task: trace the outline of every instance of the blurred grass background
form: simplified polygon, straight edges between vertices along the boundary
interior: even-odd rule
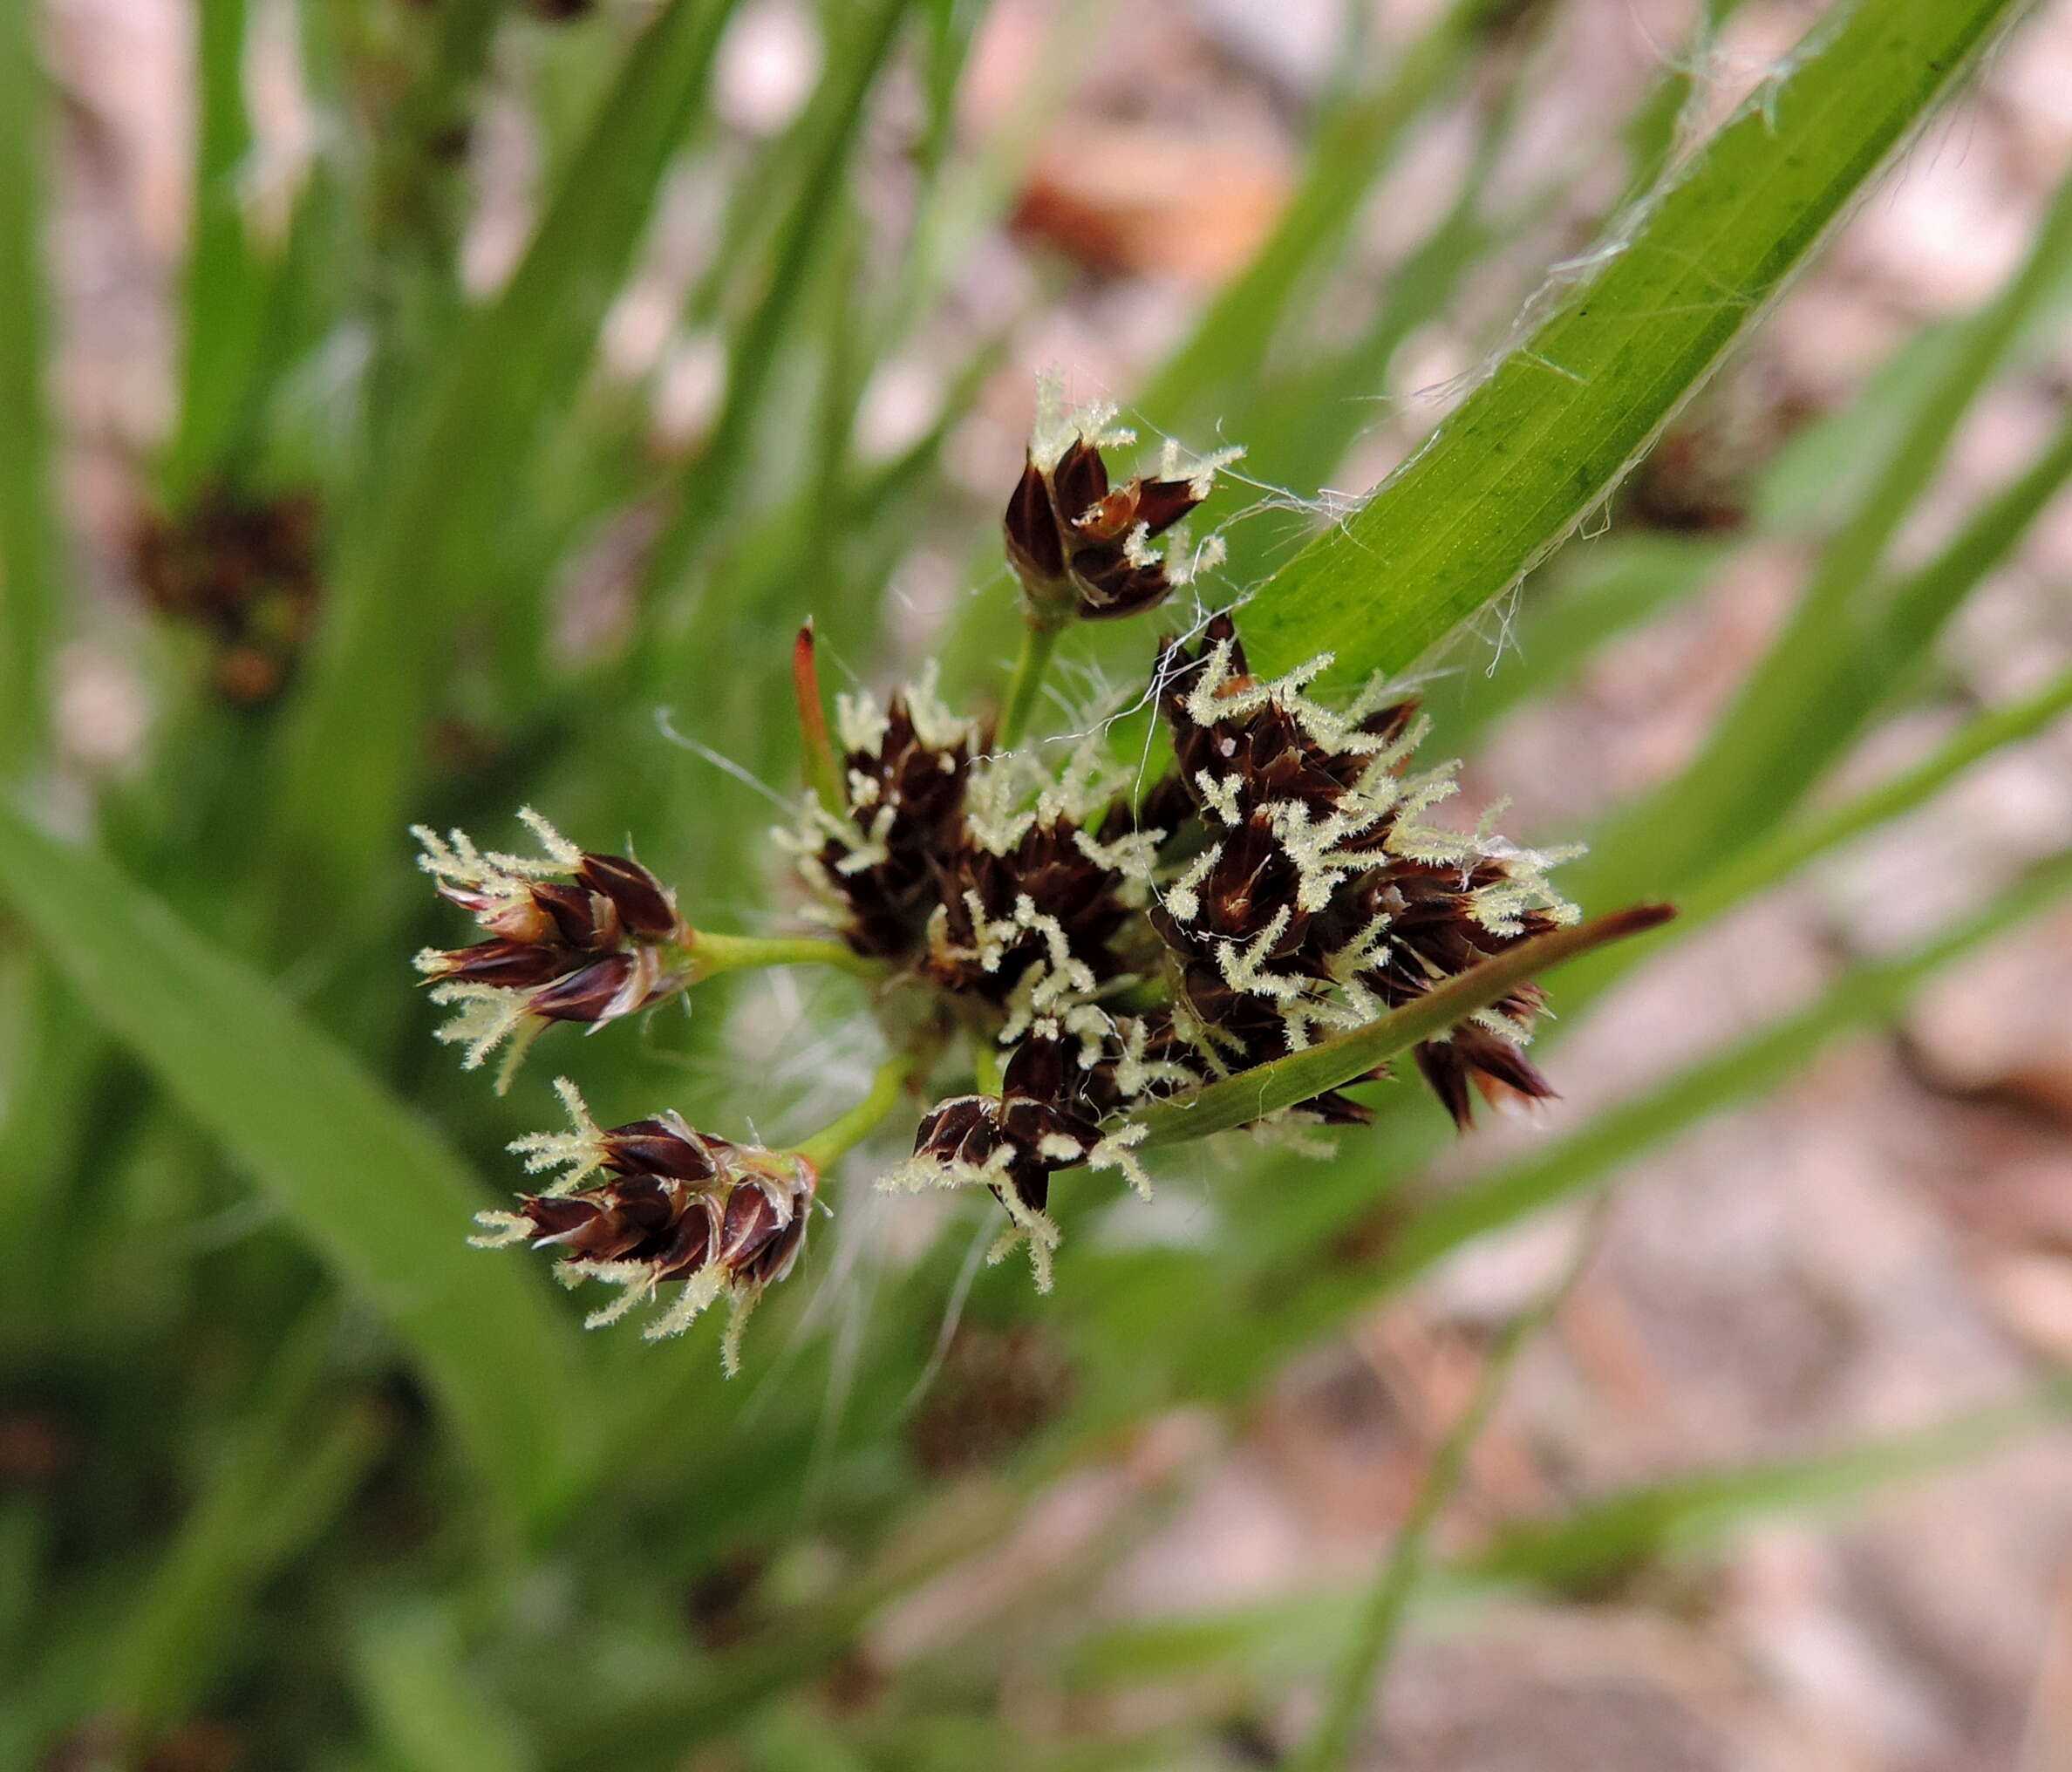
[[[2045,1768],[2072,1763],[2063,1359],[2072,1354],[2072,992],[2068,300],[2072,300],[2072,13],[2065,4],[1229,1],[27,0],[0,10],[0,1763],[46,1769],[1076,1768]],[[1018,619],[996,539],[1041,366],[1158,436],[1246,445],[1211,602],[1243,595],[1255,658],[1415,677],[1478,804],[1508,794],[1527,841],[1591,841],[1566,882],[1588,909],[1673,894],[1679,923],[1554,978],[1551,1122],[1455,1142],[1441,1109],[1405,1087],[1328,1162],[1183,1146],[1148,1208],[1073,1177],[1056,1294],[982,1267],[985,1202],[876,1197],[852,1157],[808,1268],[767,1303],[731,1384],[709,1344],[584,1335],[540,1271],[465,1248],[468,1215],[516,1183],[506,1142],[557,1120],[547,1081],[565,1069],[610,1123],[670,1106],[719,1131],[795,1139],[862,1092],[871,1057],[851,982],[792,975],[712,980],[690,1014],[548,1043],[501,1100],[433,1046],[406,957],[451,932],[409,862],[412,820],[503,839],[521,801],[596,847],[630,843],[714,928],[783,929],[797,907],[764,834],[796,781],[787,643],[811,614],[831,676],[883,685],[930,658],[975,702],[996,696]],[[1145,668],[1142,622],[1069,637],[1049,725]]]

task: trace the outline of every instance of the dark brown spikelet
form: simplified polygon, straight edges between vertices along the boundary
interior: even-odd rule
[[[1341,716],[1320,707],[1302,692],[1308,671],[1271,685],[1255,678],[1230,617],[1218,616],[1193,648],[1174,642],[1162,652],[1156,678],[1160,707],[1173,733],[1179,777],[1207,829],[1207,844],[1150,915],[1172,956],[1175,1000],[1206,1057],[1221,1070],[1247,1069],[1306,1045],[1312,1033],[1401,1005],[1507,948],[1573,917],[1541,877],[1544,860],[1489,838],[1451,834],[1423,824],[1423,811],[1451,790],[1445,775],[1406,776],[1417,732],[1414,701],[1380,696]],[[1414,1054],[1419,1067],[1459,1124],[1469,1123],[1474,1088],[1493,1100],[1544,1098],[1552,1090],[1521,1052],[1541,998],[1530,985]],[[1303,1105],[1326,1122],[1365,1119],[1366,1110],[1336,1091]]]
[[[1208,497],[1217,471],[1243,453],[1234,448],[1188,462],[1175,446],[1167,445],[1157,473],[1115,482],[1103,448],[1134,444],[1134,433],[1113,427],[1116,409],[1104,402],[1066,412],[1058,384],[1039,381],[1038,417],[1022,474],[1008,501],[1003,522],[1006,555],[1022,585],[1031,620],[1052,627],[1071,619],[1115,619],[1155,607],[1199,565],[1222,557],[1216,550],[1170,563],[1151,546]]]
[[[998,1462],[1055,1415],[1073,1394],[1075,1373],[1059,1339],[1040,1323],[1024,1323],[997,1330],[967,1321],[958,1326],[944,1352],[941,1371],[905,1428],[907,1442],[922,1470],[938,1477],[962,1474]]]
[[[1166,564],[1141,545],[1162,534],[1203,501],[1209,489],[1206,480],[1135,478],[1115,487],[1099,447],[1078,437],[1047,469],[1031,455],[1005,512],[1004,528],[1007,555],[1034,606],[1046,611],[1067,610],[1083,619],[1119,618],[1155,607],[1173,589]]]
[[[1458,974],[1521,941],[1558,927],[1563,919],[1545,909],[1523,909],[1510,930],[1493,931],[1473,913],[1476,894],[1503,887],[1505,877],[1494,863],[1481,862],[1465,869],[1401,860],[1370,882],[1353,904],[1369,920],[1386,916],[1392,944],[1385,957],[1359,972],[1358,980],[1391,1009],[1425,995],[1435,982]],[[1500,1000],[1485,1016],[1461,1024],[1443,1040],[1427,1042],[1413,1050],[1420,1071],[1463,1130],[1472,1123],[1474,1092],[1494,1103],[1551,1099],[1557,1092],[1521,1050],[1544,999],[1537,986],[1528,985]],[[1492,1019],[1516,1033],[1492,1028]]]
[[[1077,1070],[1053,1026],[1023,1039],[1006,1065],[1000,1095],[971,1094],[944,1101],[924,1117],[917,1132],[914,1157],[896,1177],[910,1185],[984,1184],[999,1200],[1016,1225],[1030,1240],[1041,1287],[1047,1290],[1047,1251],[1055,1234],[1046,1216],[1051,1173],[1085,1162],[1101,1142],[1097,1107],[1077,1086]]]
[[[1084,827],[1063,812],[1039,813],[1009,846],[998,853],[968,833],[937,862],[930,903],[938,905],[922,970],[941,987],[1005,1007],[1034,964],[1055,969],[1060,951],[1086,971],[1080,988],[1092,992],[1132,967],[1120,938],[1133,923],[1142,897],[1130,876],[1101,857],[1135,828],[1128,806],[1117,801],[1102,814],[1087,845],[1080,841]]]
[[[572,1285],[591,1278],[620,1285],[620,1298],[590,1316],[592,1325],[614,1320],[663,1287],[682,1285],[685,1291],[648,1330],[651,1339],[681,1332],[716,1298],[725,1294],[740,1317],[766,1288],[788,1275],[804,1246],[817,1179],[811,1165],[797,1155],[738,1144],[694,1129],[671,1113],[606,1129],[597,1128],[570,1084],[557,1083],[576,1129],[520,1141],[513,1146],[536,1167],[566,1163],[570,1172],[561,1189],[521,1197],[516,1213],[481,1215],[487,1244],[522,1241],[556,1255],[562,1277]],[[727,1363],[734,1364],[731,1332]]]
[[[521,814],[548,852],[541,860],[481,852],[460,831],[445,840],[421,826],[414,832],[425,848],[420,864],[433,876],[439,895],[469,913],[489,938],[467,947],[420,951],[414,964],[433,986],[434,1001],[461,1004],[462,1012],[440,1036],[468,1044],[470,1066],[522,1026],[561,1021],[593,1025],[634,1012],[686,982],[692,936],[667,889],[644,867],[622,856],[581,850],[530,812]]]
[[[925,685],[894,696],[881,715],[868,698],[843,698],[842,706],[844,744],[842,814],[816,818],[817,845],[807,853],[806,872],[829,907],[838,931],[851,948],[869,958],[899,961],[917,952],[934,904],[940,863],[959,842],[964,792],[971,760],[982,737],[976,726],[949,717]]]
[[[237,493],[220,483],[207,488],[181,512],[148,515],[138,526],[132,543],[137,576],[148,603],[160,614],[207,633],[213,649],[212,672],[217,692],[226,699],[247,707],[272,700],[291,676],[315,618],[320,597],[318,560],[319,510],[316,500],[306,493],[256,496]]]

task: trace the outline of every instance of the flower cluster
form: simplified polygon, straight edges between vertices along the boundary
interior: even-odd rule
[[[1170,560],[1151,546],[1209,496],[1217,472],[1243,453],[1235,446],[1189,463],[1170,441],[1165,446],[1157,474],[1113,484],[1102,450],[1135,443],[1134,433],[1115,425],[1115,409],[1104,402],[1067,412],[1057,382],[1046,378],[1039,385],[1039,415],[1024,471],[1003,520],[1007,556],[1022,584],[1030,616],[1039,621],[1119,618],[1149,609],[1223,556],[1212,541],[1199,555],[1175,548]]]
[[[426,827],[412,829],[423,848],[419,865],[435,878],[440,895],[469,912],[489,938],[465,948],[420,951],[416,969],[436,982],[432,999],[460,1010],[437,1037],[467,1046],[466,1067],[474,1068],[508,1039],[513,1063],[542,1027],[556,1020],[599,1025],[634,1012],[690,981],[689,935],[671,894],[643,866],[622,857],[583,851],[563,838],[536,813],[527,808],[520,814],[546,851],[541,858],[481,851],[459,830],[442,839]]]
[[[1576,911],[1549,887],[1544,869],[1564,856],[1521,850],[1484,828],[1466,835],[1430,824],[1423,814],[1455,792],[1452,765],[1415,774],[1407,767],[1426,728],[1413,702],[1375,691],[1341,713],[1321,707],[1304,692],[1327,657],[1271,683],[1255,679],[1230,617],[1216,617],[1197,647],[1169,646],[1159,668],[1160,706],[1172,731],[1179,779],[1206,839],[1152,916],[1176,962],[1175,1001],[1196,1046],[1220,1073],[1252,1067],[1309,1044],[1312,1029],[1353,1026],[1409,1001],[1517,942],[1575,920]],[[1492,1101],[1544,1099],[1553,1091],[1522,1053],[1541,999],[1528,985],[1448,1034],[1415,1048],[1418,1066],[1462,1128],[1472,1117],[1470,1084]],[[1334,1093],[1306,1105],[1326,1121],[1365,1120],[1365,1110]]]
[[[1004,1054],[998,1087],[944,1101],[922,1120],[913,1157],[887,1178],[896,1187],[982,1183],[999,1197],[1045,1284],[1057,1232],[1046,1213],[1051,1174],[1082,1165],[1115,1168],[1147,1185],[1118,1115],[1135,1103],[1267,1064],[1404,1004],[1506,948],[1575,918],[1544,876],[1555,856],[1519,849],[1486,829],[1451,831],[1428,815],[1455,790],[1451,767],[1418,773],[1410,765],[1425,726],[1413,702],[1376,690],[1339,711],[1306,693],[1326,658],[1274,681],[1254,677],[1230,617],[1217,616],[1196,642],[1170,641],[1160,653],[1153,684],[1176,754],[1173,770],[1139,799],[1095,737],[1082,743],[1054,779],[1025,753],[972,757],[971,728],[951,721],[924,688],[881,709],[867,697],[846,698],[841,710],[852,801],[843,816],[816,810],[806,874],[820,897],[820,916],[850,942],[926,981]],[[1523,1053],[1540,999],[1530,985],[1414,1053],[1419,1067],[1459,1124],[1469,1122],[1472,1098],[1533,1101],[1552,1091]],[[925,821],[903,821],[876,793],[885,774],[882,735],[896,733],[902,773],[938,787]],[[1309,1126],[1365,1121],[1368,1110],[1332,1089],[1261,1124],[1300,1143]],[[885,942],[886,876],[930,880],[925,921],[907,920],[903,950]],[[931,730],[945,740],[930,764],[915,732]],[[873,841],[871,832],[907,829],[912,848]]]
[[[723,1353],[728,1372],[737,1369],[740,1329],[763,1290],[788,1275],[804,1244],[818,1176],[801,1155],[741,1145],[693,1130],[672,1112],[607,1129],[599,1127],[572,1083],[562,1078],[555,1085],[570,1115],[572,1131],[523,1138],[513,1145],[532,1173],[562,1167],[562,1176],[541,1193],[521,1196],[517,1211],[478,1213],[478,1246],[498,1247],[521,1242],[555,1252],[558,1276],[571,1287],[590,1278],[618,1285],[619,1298],[589,1316],[589,1327],[615,1322],[668,1285],[683,1290],[644,1332],[650,1339],[680,1334],[723,1293],[733,1308]]]
[[[181,511],[145,515],[133,533],[132,546],[138,581],[151,608],[207,637],[215,691],[231,704],[253,707],[269,702],[291,678],[317,617],[322,590],[319,568],[321,512],[315,498],[296,492],[257,498],[218,483],[204,489]]]
[[[1101,725],[1051,752],[999,744],[990,724],[946,705],[930,669],[889,697],[839,696],[830,737],[806,632],[792,659],[815,789],[785,833],[824,938],[720,937],[687,926],[671,894],[637,862],[580,850],[528,812],[544,857],[518,858],[419,832],[440,894],[474,915],[487,939],[418,958],[473,1065],[508,1038],[515,1052],[555,1019],[600,1025],[731,965],[822,961],[865,978],[890,1055],[868,1101],[794,1150],[766,1150],[694,1130],[671,1114],[603,1130],[564,1082],[574,1131],[519,1141],[530,1169],[563,1169],[559,1182],[482,1220],[486,1240],[555,1251],[562,1278],[617,1283],[622,1296],[590,1319],[609,1322],[668,1285],[684,1288],[648,1332],[678,1333],[722,1293],[744,1310],[798,1260],[820,1174],[912,1091],[924,1102],[910,1155],[882,1178],[888,1189],[983,1186],[1007,1214],[995,1256],[1023,1245],[1045,1290],[1060,1234],[1048,1212],[1053,1176],[1071,1169],[1113,1169],[1145,1194],[1143,1110],[1162,1099],[1271,1065],[1402,1006],[1577,915],[1546,881],[1551,855],[1436,821],[1433,810],[1456,791],[1451,767],[1415,767],[1426,726],[1414,701],[1378,685],[1339,707],[1311,693],[1328,656],[1275,678],[1256,675],[1228,613],[1159,646],[1146,692],[1169,736],[1172,761],[1151,782],[1116,757]],[[1123,440],[1108,407],[1064,414],[1048,401],[1004,524],[1032,633],[1156,606],[1212,549],[1179,552],[1177,523],[1207,496],[1220,457],[1122,480],[1102,453]],[[1530,1103],[1552,1092],[1523,1053],[1542,1002],[1536,987],[1525,985],[1414,1050],[1417,1067],[1458,1125],[1469,1125],[1475,1099]],[[1254,1133],[1314,1149],[1314,1128],[1362,1123],[1370,1112],[1339,1086],[1254,1120]],[[1019,677],[1006,705],[1028,707],[1031,683]],[[1018,671],[1039,671],[1048,648],[1034,647]]]

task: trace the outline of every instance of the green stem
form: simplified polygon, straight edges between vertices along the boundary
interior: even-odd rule
[[[694,984],[724,972],[788,964],[821,964],[870,982],[880,982],[889,974],[884,963],[861,956],[839,941],[820,937],[764,937],[723,934],[700,930],[694,931],[685,949]]]
[[[876,1070],[869,1092],[860,1103],[794,1148],[795,1154],[807,1160],[821,1174],[877,1128],[898,1103],[916,1066],[913,1057],[903,1055],[889,1059]]]
[[[1008,750],[1019,743],[1026,726],[1063,624],[1054,621],[1032,617],[1026,624],[995,741],[996,749]]]
[[[1539,1299],[1508,1323],[1486,1361],[1469,1400],[1436,1452],[1371,1591],[1359,1631],[1335,1677],[1323,1719],[1305,1748],[1290,1762],[1292,1772],[1344,1772],[1363,1722],[1372,1722],[1379,1708],[1377,1688],[1384,1675],[1407,1605],[1425,1571],[1429,1537],[1443,1509],[1457,1490],[1469,1456],[1500,1400],[1523,1346],[1555,1314],[1598,1247],[1609,1195],[1600,1196],[1563,1271]]]

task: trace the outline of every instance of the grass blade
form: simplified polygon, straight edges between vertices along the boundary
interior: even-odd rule
[[[1308,1745],[1293,1761],[1293,1772],[1341,1772],[1351,1762],[1361,1722],[1369,1719],[1403,1619],[1424,1571],[1429,1537],[1465,1473],[1469,1457],[1494,1413],[1524,1346],[1553,1317],[1586,1267],[1601,1238],[1601,1213],[1583,1232],[1563,1271],[1534,1304],[1510,1319],[1486,1358],[1468,1401],[1438,1447],[1367,1598],[1357,1630],[1331,1687],[1326,1712]]]
[[[423,1603],[396,1607],[369,1620],[356,1634],[354,1660],[359,1693],[395,1762],[418,1772],[531,1772],[540,1762],[512,1719],[496,1708],[473,1686],[461,1662],[459,1638],[446,1608]]]
[[[178,427],[161,471],[167,496],[176,505],[188,500],[221,466],[238,422],[259,350],[271,277],[248,236],[240,182],[254,143],[244,99],[247,0],[201,0],[197,8],[196,60],[198,124],[194,182],[194,215],[186,269]]]
[[[2058,193],[2026,261],[1999,295],[1971,320],[1857,508],[1826,547],[1804,596],[1698,758],[1674,780],[1624,814],[1605,845],[1608,855],[1644,847],[1655,889],[1681,882],[1726,851],[1740,833],[1762,830],[1794,805],[1863,724],[1885,693],[1891,640],[1866,658],[1864,642],[1878,629],[1878,563],[1941,463],[1959,426],[2040,306],[2072,266],[2072,179]],[[1906,644],[1925,647],[1947,610],[2012,541],[2072,467],[2071,426],[2033,470],[1968,527],[1933,583],[1941,595],[1909,599]]]
[[[506,1502],[539,1510],[568,1476],[581,1424],[573,1332],[551,1309],[535,1275],[467,1249],[463,1237],[484,1193],[449,1148],[259,977],[204,941],[92,853],[59,843],[10,808],[0,804],[0,896],[25,923],[87,1004],[183,1107],[252,1170],[296,1232],[371,1305],[431,1385],[465,1444]]]
[[[1527,1518],[1499,1530],[1487,1546],[1442,1564],[1432,1576],[1437,1596],[1452,1601],[1484,1594],[1493,1586],[1535,1585],[1592,1598],[1639,1561],[1661,1551],[1699,1548],[1744,1523],[1777,1515],[1859,1502],[1890,1484],[1933,1473],[2062,1421],[2072,1402],[2062,1380],[2052,1379],[2010,1401],[1985,1406],[1925,1427],[1804,1457],[1721,1469],[1617,1491],[1552,1518]],[[1073,1644],[1060,1674],[1072,1689],[1099,1694],[1136,1683],[1202,1677],[1225,1669],[1293,1679],[1308,1676],[1332,1632],[1351,1627],[1355,1596],[1333,1589],[1242,1607],[1123,1625]]]
[[[710,60],[733,0],[671,0],[628,51],[620,74],[508,284],[468,322],[363,542],[348,553],[289,738],[278,814],[283,844],[278,878],[350,891],[389,853],[417,776],[444,651],[440,637],[475,583],[469,552],[516,482],[546,421],[567,402],[587,363],[600,320],[624,276],[666,168],[699,111]]]
[[[1574,529],[1771,300],[1846,204],[1941,97],[2014,8],[2009,0],[1964,0],[1925,9],[1903,0],[1860,0],[1788,58],[1783,72],[1713,138],[1672,186],[1614,228],[1555,297],[1551,312],[1466,400],[1412,463],[1382,485],[1360,511],[1309,546],[1263,588],[1250,607],[1246,644],[1264,671],[1280,671],[1327,648],[1346,676],[1405,669],[1506,590]]]
[[[1230,391],[1243,389],[1262,369],[1273,339],[1287,323],[1298,291],[1319,266],[1329,262],[1411,123],[1462,72],[1484,21],[1503,10],[1490,0],[1455,0],[1396,60],[1388,78],[1368,92],[1346,99],[1326,119],[1311,155],[1309,171],[1281,215],[1274,231],[1247,267],[1218,294],[1188,338],[1161,370],[1139,402],[1162,428],[1176,432],[1211,423]]]
[[[2072,419],[2069,419],[2024,474],[1982,508],[1939,555],[1895,586],[1885,599],[1887,609],[1871,643],[1858,656],[1860,682],[1852,685],[1851,705],[1868,711],[1917,672],[1936,637],[1980,583],[2006,560],[2043,511],[2072,478]]]
[[[2007,746],[2033,738],[2072,710],[2072,672],[2067,672],[2035,695],[1975,717],[1923,762],[1847,801],[1787,826],[1738,852],[1732,861],[1701,881],[1680,900],[1679,937],[1693,933],[1858,836],[1920,807],[1965,771]],[[1617,954],[1583,958],[1564,980],[1564,998],[1571,1008],[1585,1005],[1618,977],[1650,957],[1660,939],[1650,934]]]
[[[385,1436],[378,1416],[363,1399],[322,1404],[316,1396],[324,1352],[336,1326],[333,1312],[319,1306],[285,1339],[250,1415],[240,1424],[235,1445],[182,1523],[180,1532],[134,1597],[115,1651],[105,1700],[110,1714],[149,1727],[176,1720],[204,1692],[224,1641],[244,1623],[244,1605],[265,1580],[326,1527],[353,1491]]]
[[[47,107],[37,34],[39,10],[25,4],[0,8],[0,433],[7,440],[0,453],[0,774],[17,771],[41,748],[44,740],[46,656],[52,641],[57,602],[55,542],[51,525],[50,418],[44,378],[48,327],[43,241]]]
[[[1853,1500],[1869,1489],[1964,1461],[2019,1435],[2061,1421],[2072,1407],[2072,1388],[2056,1378],[2028,1396],[1968,1413],[1953,1420],[1817,1456],[1702,1473],[1620,1492],[1585,1504],[1559,1519],[1520,1522],[1502,1530],[1484,1550],[1459,1565],[1459,1573],[1476,1582],[1530,1583],[1571,1591],[1596,1591],[1634,1564],[1752,1517]]]
[[[2062,856],[2018,883],[1977,916],[1904,956],[1861,963],[1841,976],[1815,1004],[1599,1115],[1592,1123],[1542,1152],[1507,1166],[1417,1211],[1400,1230],[1367,1285],[1374,1290],[1394,1290],[1462,1244],[1593,1186],[1602,1185],[1641,1152],[1740,1102],[1748,1101],[1801,1073],[1837,1036],[1898,1012],[1920,983],[1962,954],[2057,903],[2072,886],[2072,857]]]
[[[781,359],[784,343],[800,309],[821,249],[842,229],[828,222],[842,194],[849,152],[869,98],[906,16],[910,0],[877,0],[870,10],[860,12],[849,37],[836,45],[807,126],[805,160],[791,213],[772,249],[767,282],[729,351],[726,396],[709,441],[689,468],[682,506],[653,550],[645,573],[650,606],[678,585],[712,522],[726,510],[747,467],[766,390]],[[666,655],[665,678],[680,675],[683,651],[701,654],[710,644],[709,612],[700,610],[699,631]]]

